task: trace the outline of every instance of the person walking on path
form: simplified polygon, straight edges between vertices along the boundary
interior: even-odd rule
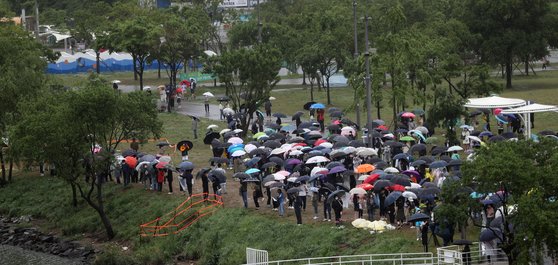
[[[271,110],[272,104],[270,100],[267,100],[264,104],[264,108],[266,112],[266,117],[269,119],[271,119]]]
[[[285,198],[283,193],[281,189],[279,189],[277,190],[278,194],[277,199],[279,205],[278,209],[279,213],[279,216],[284,216],[284,200]]]
[[[260,184],[259,183],[255,183],[253,190],[253,200],[257,211],[258,210],[259,210],[260,205],[258,200],[263,197],[263,195]]]
[[[241,181],[239,189],[239,194],[242,198],[243,203],[244,207],[244,208],[248,208],[247,188],[247,182],[243,181]]]
[[[206,116],[209,116],[209,96],[205,95],[204,98],[204,104]]]
[[[187,190],[188,194],[188,197],[190,197],[194,194],[192,194],[193,184],[193,179],[192,170],[185,170],[180,176],[179,180],[180,186],[184,192],[185,191]]]
[[[197,139],[198,137],[197,133],[198,129],[198,124],[200,120],[196,117],[195,116],[191,116],[192,118],[192,130],[194,135],[194,139]]]
[[[223,110],[224,109],[223,102],[221,101],[219,102],[220,118],[218,119],[222,120],[224,119],[224,115]]]

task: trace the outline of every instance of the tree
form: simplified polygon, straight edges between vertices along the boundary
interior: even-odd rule
[[[0,136],[5,138],[10,125],[14,124],[17,121],[19,113],[17,106],[22,99],[30,98],[35,96],[35,91],[41,88],[45,83],[47,78],[44,73],[48,60],[55,60],[57,56],[52,51],[47,49],[38,43],[26,32],[12,24],[0,24],[0,103]],[[2,172],[2,179],[6,181],[6,173],[4,152],[4,148],[0,148],[0,161]],[[11,179],[11,175],[7,177]]]
[[[506,253],[511,264],[525,264],[532,262],[543,264],[542,256],[555,257],[558,253],[558,227],[554,224],[558,214],[558,205],[555,191],[558,187],[558,182],[554,176],[558,166],[558,143],[550,139],[541,139],[540,142],[527,141],[511,142],[507,141],[490,144],[489,148],[482,148],[476,152],[474,161],[463,166],[463,184],[470,187],[476,187],[476,192],[485,194],[496,193],[495,202],[498,214],[502,216],[502,223],[488,229],[500,229],[498,236],[502,250]],[[488,225],[474,224],[487,228]]]
[[[441,124],[446,130],[446,135],[445,133],[446,141],[451,145],[458,145],[459,141],[456,135],[456,126],[457,122],[465,113],[463,105],[464,105],[464,99],[455,96],[447,92],[446,90],[441,89],[435,92],[434,97],[437,98],[443,99],[432,105],[428,113],[431,126],[438,126],[441,122]]]
[[[252,49],[242,48],[237,50],[225,52],[218,58],[214,68],[215,72],[219,79],[225,85],[227,97],[231,98],[233,109],[238,112],[241,110],[241,106],[245,106],[242,110],[244,111],[240,117],[241,127],[244,131],[248,131],[248,127],[251,121],[253,114],[269,97],[269,93],[279,80],[278,74],[281,64],[281,56],[278,50],[265,45],[257,45]]]

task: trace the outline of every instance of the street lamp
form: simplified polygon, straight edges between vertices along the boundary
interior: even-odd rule
[[[367,117],[367,121],[366,125],[367,129],[367,137],[368,147],[372,147],[371,131],[372,129],[371,106],[371,86],[370,63],[370,53],[369,49],[368,30],[369,17],[366,14],[365,21],[365,53],[366,75],[365,79],[366,85],[366,99]]]
[[[355,62],[358,66],[358,58],[359,54],[358,49],[357,28],[357,16],[356,12],[357,4],[357,0],[353,0],[353,8],[354,28],[354,56]],[[354,99],[358,101],[356,103],[355,107],[356,117],[356,122],[359,127],[361,125],[360,110],[360,100],[357,100],[357,96],[356,97],[357,92],[355,88],[354,95]]]

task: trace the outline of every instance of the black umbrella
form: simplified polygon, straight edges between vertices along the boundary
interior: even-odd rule
[[[453,241],[453,243],[451,244],[456,245],[472,245],[472,242],[469,240],[464,239],[461,239]]]
[[[496,135],[491,137],[490,137],[488,141],[491,142],[498,142],[505,141],[506,139],[506,138],[500,135]]]
[[[361,147],[365,147],[365,145],[362,141],[358,140],[351,140],[348,144],[348,145],[356,148]]]
[[[451,159],[451,157],[446,155],[442,155],[441,157],[440,155],[440,160],[445,161],[447,163],[449,163]]]
[[[346,136],[338,135],[333,138],[333,142],[339,143],[337,142],[339,142],[347,144],[350,142],[350,138],[349,140]]]
[[[298,129],[302,129],[311,127],[314,124],[311,122],[303,122],[296,128]]]
[[[192,142],[187,140],[183,140],[176,144],[176,150],[181,151],[188,151],[192,149],[193,148],[193,144]]]
[[[226,177],[222,171],[220,170],[211,170],[208,175],[208,177],[212,182],[225,183],[226,181]]]
[[[501,136],[507,139],[517,138],[518,137],[517,134],[516,134],[512,132],[504,132],[506,133],[502,133]]]
[[[283,188],[284,186],[284,184],[280,182],[274,182],[269,185],[267,186],[270,188]]]
[[[160,142],[155,145],[158,146],[160,148],[164,146],[168,146],[171,144],[167,142]]]
[[[300,143],[304,142],[304,138],[297,136],[291,138],[286,142],[291,143]]]
[[[430,216],[427,215],[423,213],[415,213],[407,218],[407,222],[414,222],[425,221],[430,220]]]
[[[474,131],[469,134],[472,136],[479,136],[481,132],[479,131]]]
[[[481,233],[479,239],[479,241],[484,242],[491,241],[495,239],[499,239],[502,238],[502,233],[501,229],[497,228],[488,228],[480,232]]]
[[[397,191],[393,191],[386,197],[384,202],[384,206],[389,206],[394,203],[398,199],[402,196],[402,192]]]
[[[419,191],[419,194],[418,194],[420,198],[431,196],[438,194],[441,192],[440,188],[435,187],[431,187],[429,188],[425,188]]]
[[[443,153],[447,152],[447,147],[441,146],[440,146],[433,148],[431,151],[431,155],[435,156]]]
[[[258,149],[255,149],[249,152],[249,154],[251,157],[258,156],[267,156],[268,154],[269,153],[265,151],[267,150],[260,148],[256,148]]]
[[[271,157],[267,160],[270,162],[276,163],[278,165],[282,165],[284,164],[284,160],[279,157],[275,156]]]
[[[213,162],[219,164],[225,164],[229,162],[230,161],[226,158],[220,157],[213,157],[209,159],[209,162]]]
[[[330,159],[332,160],[336,160],[342,157],[345,157],[347,154],[343,152],[336,152],[332,154],[330,154]]]
[[[293,194],[298,194],[301,190],[301,188],[295,187],[289,189],[288,188],[287,193],[292,195]]]
[[[211,170],[210,168],[203,168],[196,174],[196,178],[200,178],[205,174]]]
[[[331,124],[333,125],[329,125],[328,124],[327,129],[331,131],[336,131],[340,129],[340,126],[336,124]]]
[[[328,195],[327,199],[327,203],[331,203],[336,196],[341,197],[347,192],[343,190],[337,190],[335,191],[334,191],[330,194]]]
[[[274,149],[277,148],[281,147],[282,144],[279,142],[275,140],[270,140],[266,141],[263,145],[266,147]]]
[[[248,174],[244,172],[238,172],[233,175],[234,178],[243,179],[248,179],[252,177]]]
[[[411,183],[409,177],[405,175],[397,175],[391,179],[391,181],[392,183],[410,187],[411,185]]]
[[[349,119],[347,118],[343,118],[341,121],[341,123],[345,124],[349,126],[356,126],[357,128],[358,130],[358,126],[355,125],[357,124],[355,123]]]
[[[123,153],[122,151],[122,156],[124,157],[133,156],[137,155],[137,152],[135,150],[131,149],[129,149],[125,150]]]
[[[334,185],[328,182],[324,183],[323,183],[322,187],[327,189],[333,192],[334,191],[338,190],[337,189]]]
[[[301,183],[304,182],[308,182],[310,178],[309,176],[305,175],[306,176],[302,176],[298,178],[297,178],[295,182]]]
[[[302,117],[300,116],[304,115],[304,112],[300,111],[297,112],[292,115],[292,120],[297,120],[295,119]]]
[[[308,102],[303,105],[303,109],[308,110],[310,110],[310,106],[316,103],[317,102],[311,101],[309,102]]]
[[[389,180],[378,180],[373,184],[374,186],[374,191],[382,191],[380,190],[384,189],[393,185]]]
[[[422,156],[417,160],[422,160],[426,162],[426,164],[430,164],[430,163],[434,162],[434,158],[430,156]]]
[[[223,134],[223,136],[224,140],[228,140],[227,139],[232,137],[236,135],[237,134],[233,131],[230,131]]]
[[[261,169],[266,169],[268,168],[277,166],[278,165],[274,162],[268,162],[264,164],[261,167]]]
[[[409,159],[409,155],[406,153],[400,153],[398,154],[394,156],[393,155],[393,160],[400,160],[402,159],[407,160]]]
[[[422,160],[418,159],[420,160],[416,160],[411,163],[412,166],[415,167],[426,164],[426,161]]]
[[[462,165],[463,161],[462,163],[462,160],[458,159],[453,159],[451,160],[450,160],[447,166],[458,166]]]
[[[272,117],[273,115],[273,117],[282,118],[286,118],[287,116],[285,114],[281,113],[273,113]]]
[[[270,128],[276,130],[280,129],[281,127],[281,126],[275,123],[268,123],[264,125],[266,126],[264,127]]]
[[[259,183],[260,181],[259,179],[255,178],[250,177],[252,178],[241,179],[241,182],[248,182]]]
[[[430,164],[430,169],[432,169],[443,168],[447,166],[448,164],[447,162],[442,160],[437,160],[439,161],[435,161]]]
[[[406,144],[404,144],[400,142],[393,141],[389,140],[391,141],[387,141],[383,144],[391,147],[402,147]]]
[[[217,132],[211,132],[207,134],[206,134],[203,141],[205,145],[206,144],[211,144],[214,139],[218,139],[220,138],[220,134]]]
[[[475,110],[469,113],[469,117],[474,117],[479,115],[483,113],[483,112],[479,110]]]
[[[379,162],[383,162],[383,160],[381,158],[377,157],[370,157],[372,158],[368,158],[365,162],[365,163],[374,165],[374,164]]]
[[[546,136],[547,135],[555,135],[557,134],[553,131],[549,130],[542,130],[544,131],[540,131],[539,134],[540,135]],[[512,137],[515,138],[517,137]]]
[[[437,185],[435,183],[431,182],[426,182],[422,184],[423,188],[437,188]]]
[[[339,190],[342,190],[346,192],[349,192],[350,190],[349,188],[345,186],[341,183],[335,183],[335,187]]]
[[[332,107],[328,109],[328,113],[330,113],[330,114],[337,111],[341,111],[341,109],[334,107]]]
[[[410,155],[411,154],[415,152],[420,152],[418,153],[426,151],[426,147],[427,148],[425,144],[416,144],[412,146],[411,147],[409,150]]]
[[[280,133],[274,133],[269,136],[269,140],[282,140],[286,138],[286,136]]]
[[[383,169],[388,167],[389,165],[384,161],[380,161],[373,164],[377,169]]]
[[[228,101],[231,99],[227,96],[222,96],[224,97],[220,97],[216,100],[221,101]]]

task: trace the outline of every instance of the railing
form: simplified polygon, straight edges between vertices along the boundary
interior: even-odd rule
[[[218,195],[209,195],[205,193],[203,194],[194,194],[179,205],[175,210],[144,224],[140,225],[140,236],[145,237],[156,237],[165,236],[178,233],[190,226],[201,218],[214,212],[220,207],[222,207],[223,203],[222,197]],[[204,195],[208,195],[208,197],[204,199]]]
[[[352,265],[431,265],[436,264],[436,259],[432,253],[398,253],[396,254],[374,254],[362,255],[340,256],[326,257],[308,258],[272,261],[267,261],[252,263],[249,262],[245,265],[296,265],[308,264],[317,265],[339,265],[343,264]]]
[[[455,245],[437,248],[438,264],[441,265],[464,265],[487,264],[497,264],[495,265],[503,264],[501,265],[508,264],[508,259],[506,254],[500,249],[496,249],[483,247],[482,243],[476,242],[470,246],[469,252],[465,250],[465,246]]]

